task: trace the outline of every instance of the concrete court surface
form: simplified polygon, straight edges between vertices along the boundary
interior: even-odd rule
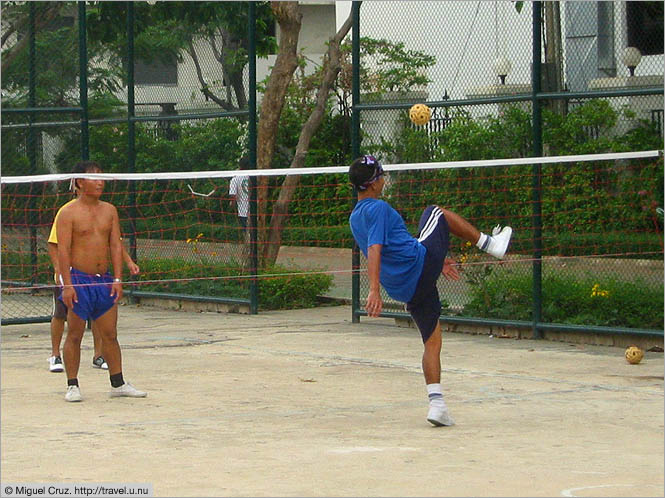
[[[150,393],[146,399],[109,399],[107,372],[90,368],[92,337],[84,338],[80,379],[84,402],[65,403],[65,374],[48,373],[49,333],[47,324],[5,326],[2,330],[2,432],[2,482],[24,483],[151,483],[157,496],[663,496],[664,463],[663,444],[663,353],[647,353],[642,363],[633,367],[623,360],[623,349],[445,333],[442,357],[445,398],[458,425],[436,429],[426,422],[427,399],[420,364],[422,345],[416,329],[397,328],[392,320],[363,318],[360,324],[351,324],[349,306],[262,313],[255,316],[174,311],[128,305],[120,308],[119,330],[126,379]]]

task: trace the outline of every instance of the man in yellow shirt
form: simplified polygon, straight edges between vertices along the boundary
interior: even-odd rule
[[[72,203],[76,199],[72,199],[59,208],[56,214],[48,239],[48,252],[55,271],[54,278],[57,285],[53,291],[53,310],[50,326],[52,351],[49,361],[49,372],[63,372],[64,369],[60,353],[60,349],[67,313],[67,308],[59,298],[62,292],[62,284],[58,262],[58,243],[56,226],[58,218],[63,208]],[[92,364],[93,368],[99,368],[107,370],[108,366],[102,355],[102,339],[96,328],[93,320],[91,326],[93,336],[94,352]],[[138,274],[141,270],[131,258],[123,245],[123,259],[132,275]]]

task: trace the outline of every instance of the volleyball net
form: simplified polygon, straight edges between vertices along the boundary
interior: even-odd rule
[[[251,281],[259,282],[259,304],[268,308],[298,306],[299,292],[351,300],[353,272],[360,274],[360,300],[362,305],[368,289],[364,257],[354,269],[351,252],[353,245],[348,219],[355,197],[347,177],[348,166],[316,168],[139,174],[85,174],[106,181],[102,199],[117,206],[125,249],[142,270],[134,277],[124,268],[125,291],[235,300],[249,300]],[[662,289],[663,162],[660,150],[607,154],[435,163],[383,164],[387,174],[383,196],[403,217],[413,235],[424,207],[435,203],[460,214],[486,234],[496,225],[512,225],[514,232],[508,257],[500,263],[453,236],[449,252],[462,264],[463,278],[458,282],[439,281],[444,305],[452,313],[475,316],[492,313],[502,281],[518,287],[528,280],[534,260],[542,261],[544,269],[559,276],[566,275],[601,293],[616,284],[641,280],[644,285]],[[51,302],[44,298],[54,286],[52,266],[47,251],[48,235],[58,208],[75,197],[70,188],[71,174],[2,177],[2,269],[3,319],[25,314],[49,315]],[[386,310],[403,308],[384,295]],[[257,200],[251,211],[247,200]],[[237,193],[233,203],[230,191]]]

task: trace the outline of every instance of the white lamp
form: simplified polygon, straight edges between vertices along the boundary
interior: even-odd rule
[[[629,68],[630,76],[634,76],[635,69],[639,64],[641,60],[641,54],[638,48],[632,47],[626,47],[623,53],[622,58],[622,62]]]
[[[511,69],[512,65],[509,59],[503,56],[501,56],[494,61],[494,71],[499,77],[502,85],[505,85],[505,80]]]

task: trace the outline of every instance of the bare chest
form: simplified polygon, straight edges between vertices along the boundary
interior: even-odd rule
[[[101,209],[83,209],[78,214],[72,226],[72,236],[73,242],[96,242],[108,240],[111,231],[112,223],[112,215],[105,210]]]

